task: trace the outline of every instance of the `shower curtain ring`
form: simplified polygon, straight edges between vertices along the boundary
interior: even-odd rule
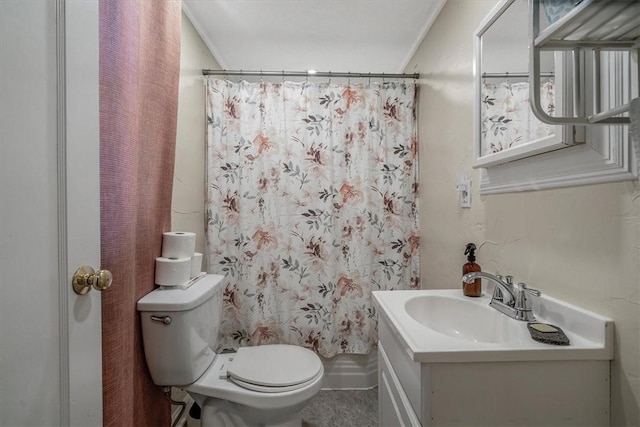
[[[371,72],[369,72],[368,75],[368,84],[370,87],[371,83]]]
[[[286,71],[282,70],[282,82],[284,85],[285,81],[285,72]]]

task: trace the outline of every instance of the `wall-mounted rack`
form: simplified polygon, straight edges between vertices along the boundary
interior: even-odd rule
[[[540,0],[531,0],[530,5],[530,59],[529,64],[530,100],[532,109],[537,118],[545,123],[565,125],[612,124],[629,124],[629,117],[615,117],[629,111],[630,107],[629,103],[600,112],[601,73],[600,60],[602,51],[629,51],[632,55],[632,66],[635,70],[630,87],[635,88],[636,96],[640,82],[640,75],[638,71],[638,53],[640,49],[640,1],[618,0],[583,0],[564,16],[541,31],[540,26]],[[545,51],[571,51],[573,61],[574,117],[556,117],[548,115],[541,106],[539,89],[540,85],[540,52]],[[580,87],[581,78],[580,53],[584,49],[593,50],[593,88],[594,98],[592,115],[586,115]]]
[[[520,78],[529,78],[529,72],[505,72],[503,73],[482,73],[482,78],[494,78],[499,79]],[[545,78],[552,78],[556,75],[553,73],[540,73],[540,77]]]

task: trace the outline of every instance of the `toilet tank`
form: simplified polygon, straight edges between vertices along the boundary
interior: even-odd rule
[[[222,292],[228,280],[222,275],[207,274],[186,289],[155,289],[137,302],[137,309],[140,313],[145,357],[154,383],[161,386],[177,386],[191,384],[201,376],[213,361],[215,348],[222,318]]]

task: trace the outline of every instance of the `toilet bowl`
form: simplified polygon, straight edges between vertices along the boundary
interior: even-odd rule
[[[203,427],[242,427],[247,426],[288,427],[301,426],[300,411],[320,389],[324,372],[321,360],[314,352],[298,346],[278,344],[239,348],[237,352],[216,354],[213,350],[217,339],[222,313],[222,290],[226,284],[225,277],[218,275],[206,275],[186,289],[156,289],[138,301],[137,307],[141,317],[143,340],[146,360],[154,383],[161,386],[175,386],[186,390],[201,407],[201,422]]]
[[[310,363],[301,370],[292,368],[281,377],[277,371],[285,371],[289,355],[298,354],[303,348],[285,345],[240,348],[238,353],[219,354],[209,369],[194,383],[184,388],[202,408],[202,427],[217,426],[301,426],[299,413],[320,389],[324,372],[322,365],[318,357],[318,365]],[[245,358],[241,351],[245,350],[252,350],[250,357],[246,357],[247,366],[253,365],[245,372],[243,367],[234,366],[240,357]],[[269,358],[280,354],[284,357],[274,363],[269,362]],[[273,370],[259,372],[260,366],[271,366]],[[255,378],[250,374],[253,368],[258,374]],[[236,372],[241,372],[242,378],[237,377]],[[316,355],[307,350],[312,356]]]

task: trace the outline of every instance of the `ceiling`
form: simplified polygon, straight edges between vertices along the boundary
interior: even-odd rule
[[[183,0],[183,9],[222,68],[235,70],[302,71],[313,69],[320,71],[390,73],[401,73],[424,37],[446,0]]]

